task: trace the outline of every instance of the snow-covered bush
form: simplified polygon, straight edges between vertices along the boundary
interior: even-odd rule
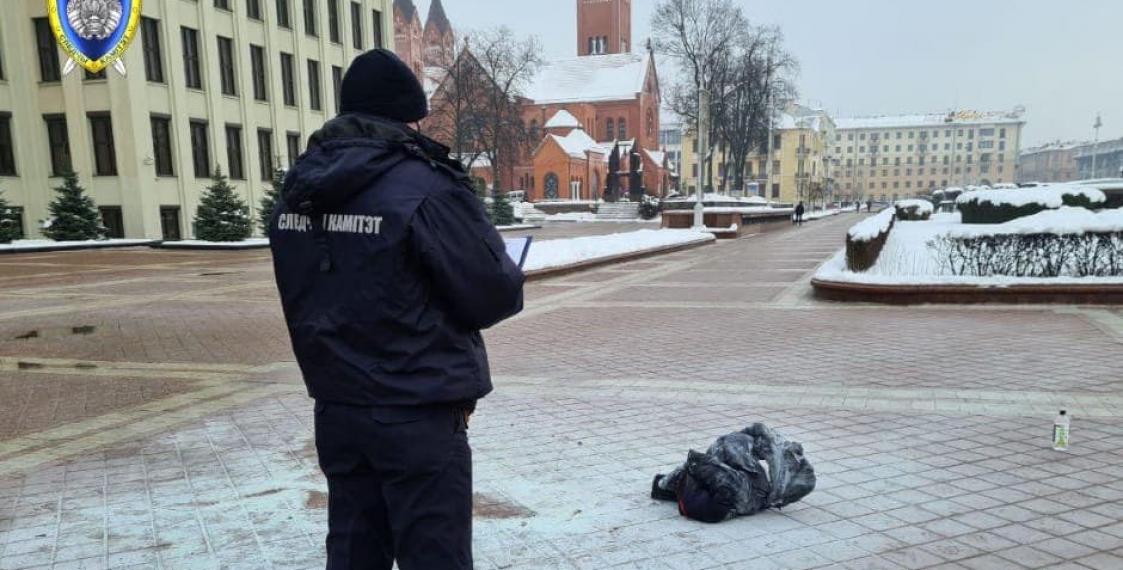
[[[846,254],[847,266],[851,271],[860,272],[870,269],[877,261],[893,226],[895,218],[895,209],[887,209],[874,216],[867,218],[850,229],[847,236],[847,249]]]
[[[638,212],[640,217],[645,220],[652,220],[660,214],[661,210],[661,204],[658,199],[649,196],[645,196],[639,205]]]
[[[957,206],[963,215],[963,224],[1000,224],[1020,218],[1034,215],[1042,211],[1056,209],[1066,206],[1089,208],[1101,208],[1106,199],[1102,191],[1094,188],[1071,185],[1057,184],[1029,188],[1007,189],[983,189],[966,191],[957,198]]]
[[[931,201],[919,200],[903,200],[896,202],[895,207],[897,221],[927,221],[935,210]]]
[[[1083,208],[1063,207],[1054,211],[1046,211],[992,228],[964,228],[952,231],[928,244],[936,251],[945,270],[953,275],[968,276],[1057,277],[1098,277],[1123,275],[1123,211],[1115,210],[1092,212]]]

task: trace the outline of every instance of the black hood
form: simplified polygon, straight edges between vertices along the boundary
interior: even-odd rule
[[[291,210],[305,213],[329,211],[347,202],[357,194],[365,190],[401,162],[414,157],[449,163],[447,148],[421,135],[404,124],[364,114],[346,114],[331,120],[310,137],[308,148],[285,177],[283,199]]]

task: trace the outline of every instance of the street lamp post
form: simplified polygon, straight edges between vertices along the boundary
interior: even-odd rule
[[[709,154],[710,92],[702,88],[699,92],[697,133],[698,147],[697,159],[698,163],[696,201],[694,209],[694,229],[701,229],[705,228],[704,219],[704,206],[703,202],[706,160]]]
[[[1100,130],[1103,125],[1101,115],[1098,113],[1093,127],[1095,130],[1095,138],[1093,147],[1092,162],[1092,168],[1091,179],[1096,179],[1098,171],[1097,165],[1098,153],[1098,147]]]

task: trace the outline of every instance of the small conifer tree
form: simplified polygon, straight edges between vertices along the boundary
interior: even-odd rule
[[[260,206],[258,216],[258,221],[263,235],[268,235],[269,231],[269,227],[277,201],[281,199],[281,193],[283,188],[286,172],[280,168],[274,171],[270,187],[266,191],[260,202]]]
[[[492,223],[497,226],[504,226],[513,225],[515,222],[513,207],[509,201],[506,192],[497,192],[494,196],[491,204],[490,215]]]
[[[244,201],[234,193],[234,187],[229,184],[227,177],[223,175],[220,168],[216,168],[215,173],[212,177],[212,183],[203,194],[195,216],[196,236],[199,240],[217,242],[235,242],[244,240],[252,234],[252,228],[248,208]]]
[[[60,241],[81,241],[101,239],[105,236],[106,230],[101,221],[101,217],[92,198],[87,195],[78,180],[77,173],[67,172],[64,176],[63,185],[54,189],[58,196],[48,205],[51,217],[45,225],[43,232],[49,239]]]
[[[20,235],[20,228],[18,226],[20,222],[14,211],[4,197],[2,192],[0,192],[0,243],[9,243],[15,239]]]

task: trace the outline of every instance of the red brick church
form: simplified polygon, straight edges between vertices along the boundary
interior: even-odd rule
[[[631,0],[577,0],[578,42],[577,57],[548,62],[539,71],[521,99],[524,123],[534,145],[512,165],[500,165],[505,189],[525,191],[528,201],[604,199],[610,176],[616,179],[614,198],[642,192],[659,197],[670,189],[667,155],[659,149],[660,86],[652,50],[648,47],[640,53],[632,53],[631,22]],[[439,0],[434,0],[424,32],[411,0],[395,0],[395,23],[406,27],[396,31],[398,53],[430,84],[433,80],[433,69],[441,65],[427,56],[452,58],[452,31]],[[493,183],[491,168],[481,166],[471,170],[490,187]],[[440,106],[439,85],[433,85],[433,105]]]

